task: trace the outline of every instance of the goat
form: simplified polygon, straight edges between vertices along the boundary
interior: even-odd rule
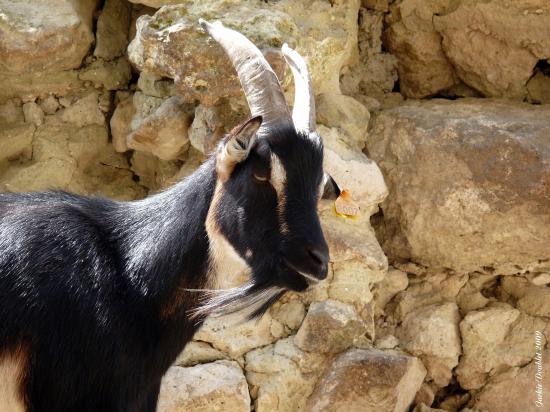
[[[0,193],[0,411],[155,411],[161,378],[207,316],[240,311],[247,319],[261,316],[286,290],[303,291],[311,284],[326,278],[329,254],[316,209],[324,184],[322,140],[315,130],[315,109],[309,74],[301,56],[284,44],[282,52],[292,71],[296,88],[292,117],[277,77],[259,50],[245,36],[218,23],[198,22],[222,46],[236,69],[253,117],[225,135],[212,156],[194,173],[167,190],[143,200],[125,202],[80,196],[59,191],[21,194]],[[244,273],[249,279],[239,287],[225,288],[224,274]]]

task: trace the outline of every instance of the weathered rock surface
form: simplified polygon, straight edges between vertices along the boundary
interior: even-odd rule
[[[389,411],[402,412],[407,411],[423,381],[426,372],[421,362],[416,358],[392,352],[373,350],[352,349],[338,357],[323,376],[315,390],[309,399],[305,411],[323,411],[348,412]]]
[[[96,43],[93,55],[106,60],[112,60],[125,54],[129,40],[128,37],[130,25],[131,13],[131,7],[129,3],[124,0],[106,0],[103,8],[97,22],[96,39]]]
[[[353,344],[355,340],[365,333],[366,329],[365,325],[352,306],[336,301],[328,300],[323,302],[313,303],[310,307],[302,324],[295,337],[295,343],[300,349],[311,352],[330,353],[337,353],[349,348]]]
[[[51,72],[76,68],[80,65],[94,39],[92,31],[92,15],[98,0],[87,0],[75,2],[68,0],[54,0],[46,2],[35,0],[13,2],[8,0],[1,0],[0,7],[2,14],[0,21],[0,72],[23,73]]]
[[[533,262],[548,258],[548,245],[550,241],[550,151],[545,139],[550,131],[550,112],[548,108],[490,100],[466,100],[452,102],[440,100],[422,103],[413,102],[382,112],[376,119],[369,139],[368,150],[373,159],[378,161],[385,175],[391,194],[383,205],[384,223],[379,229],[384,249],[392,259],[400,258],[411,259],[431,268],[444,267],[464,272],[491,267],[503,273],[514,273]]]
[[[244,354],[252,349],[270,344],[277,339],[271,333],[272,318],[268,314],[264,315],[258,322],[242,322],[242,318],[238,314],[215,318],[208,318],[203,325],[195,335],[194,339],[197,340],[211,343],[213,347],[228,354],[234,359]]]
[[[432,380],[440,387],[447,386],[451,380],[453,368],[458,364],[459,357],[462,352],[459,325],[460,317],[456,303],[447,303],[439,305],[429,305],[408,313],[403,320],[398,335],[401,347],[416,356],[421,358],[428,371],[428,379]]]
[[[248,352],[245,358],[247,379],[250,385],[251,395],[255,402],[256,412],[288,412],[304,410],[305,404],[326,364],[326,358],[319,353],[305,352],[294,345],[292,337],[278,340],[275,344]]]
[[[358,55],[341,73],[341,86],[344,93],[355,97],[371,108],[367,103],[369,99],[383,99],[385,94],[392,91],[397,80],[397,60],[395,56],[384,51],[382,45],[382,35],[384,23],[384,15],[379,12],[380,6],[372,7],[366,5],[367,9],[361,8],[359,13],[358,42]],[[362,1],[363,8],[366,2]],[[389,6],[386,1],[385,7]]]
[[[523,100],[528,92],[526,86],[538,61],[549,59],[550,53],[550,7],[544,0],[505,2],[494,0],[485,2],[440,0],[434,1],[406,0],[393,4],[388,19],[389,26],[385,34],[385,45],[397,57],[401,92],[409,97],[422,98],[447,90],[450,94],[465,95],[453,86],[459,86],[461,82],[487,97],[502,97]],[[538,89],[538,84],[531,88]]]
[[[545,324],[543,320],[526,315],[506,304],[500,303],[480,310],[468,313],[460,324],[462,340],[463,355],[456,370],[456,374],[461,387],[465,389],[478,389],[482,387],[490,376],[513,367],[522,366],[530,362],[535,355],[536,348],[534,344],[534,338],[536,331],[544,330]],[[543,335],[542,340],[544,346],[546,340]]]
[[[435,28],[442,37],[442,48],[462,81],[487,96],[504,97],[522,100],[526,94],[526,83],[532,75],[537,61],[550,58],[550,4],[544,0],[507,2],[493,0],[484,2],[461,1],[459,5],[445,14],[433,18]]]
[[[550,395],[550,381],[547,377],[546,372],[550,366],[550,350],[540,350],[540,358],[537,358],[528,365],[522,368],[514,368],[490,380],[480,393],[475,396],[473,405],[476,410],[498,411],[506,412],[527,411],[525,412],[545,410],[547,400]]]
[[[279,47],[285,42],[298,49],[308,61],[315,92],[339,94],[339,71],[348,62],[352,54],[357,35],[356,18],[360,1],[341,2],[331,5],[316,1],[303,2],[287,1],[263,4],[254,3],[214,1],[203,3],[180,1],[178,5],[162,8],[153,16],[143,15],[137,22],[137,34],[129,48],[129,58],[140,71],[158,76],[173,78],[178,90],[187,101],[199,100],[203,104],[211,106],[224,97],[241,96],[241,89],[235,73],[222,49],[202,31],[197,24],[198,17],[206,17],[211,20],[222,19],[225,25],[237,29],[250,38],[266,54],[282,81],[285,66],[279,53],[271,50]],[[323,35],[318,34],[316,27],[323,27]]]
[[[391,53],[395,55],[398,61],[397,65],[399,74],[400,91],[407,97],[420,98],[433,95],[456,84],[454,69],[443,52],[441,45],[441,35],[434,29],[433,14],[443,14],[451,2],[447,0],[433,1],[411,0],[405,0],[393,4],[389,20],[390,25],[385,34],[385,43]]]
[[[178,158],[187,147],[189,142],[188,133],[188,129],[191,123],[191,117],[186,106],[179,96],[174,96],[163,101],[161,105],[150,115],[145,118],[136,129],[131,132],[127,137],[127,147],[137,150],[151,153],[163,160],[172,160]]]
[[[233,361],[218,361],[211,363],[186,368],[175,366],[170,368],[162,380],[161,388],[157,410],[164,412],[186,411],[211,412],[233,411],[238,412],[250,412],[250,398],[246,380],[239,365]]]

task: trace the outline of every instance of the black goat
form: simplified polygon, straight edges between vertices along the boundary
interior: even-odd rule
[[[164,192],[140,201],[122,202],[99,198],[90,198],[59,192],[20,194],[0,194],[0,411],[153,411],[156,407],[161,377],[207,316],[242,310],[246,317],[261,316],[285,290],[304,291],[310,283],[327,277],[328,251],[315,208],[323,186],[323,150],[321,140],[314,130],[314,104],[308,72],[300,55],[285,46],[282,50],[295,76],[296,100],[292,119],[277,78],[257,48],[242,35],[219,24],[200,23],[225,49],[239,74],[253,117],[224,137],[216,152],[195,173]],[[246,273],[249,279],[243,286],[225,289],[224,274]]]

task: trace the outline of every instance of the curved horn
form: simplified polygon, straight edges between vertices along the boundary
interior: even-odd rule
[[[295,127],[297,131],[303,131],[307,133],[314,132],[316,127],[315,100],[310,76],[305,61],[299,53],[292,49],[285,43],[282,47],[282,52],[288,65],[289,65],[293,74],[295,86],[295,97],[292,116]]]
[[[263,122],[257,133],[259,137],[266,135],[269,130],[283,122],[291,123],[291,119],[289,109],[279,82],[276,75],[258,48],[241,33],[224,27],[221,22],[210,23],[200,18],[198,23],[220,44],[227,54],[236,70],[245,94],[252,116],[262,116]]]

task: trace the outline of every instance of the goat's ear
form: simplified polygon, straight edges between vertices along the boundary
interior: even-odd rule
[[[341,192],[340,188],[334,180],[329,174],[325,172],[322,185],[322,191],[321,198],[326,199],[334,199],[338,198]]]
[[[262,122],[262,116],[256,116],[251,118],[242,124],[234,128],[226,137],[218,147],[216,162],[216,169],[219,179],[227,182],[235,166],[247,158],[254,143],[256,138],[256,133],[260,127]]]

